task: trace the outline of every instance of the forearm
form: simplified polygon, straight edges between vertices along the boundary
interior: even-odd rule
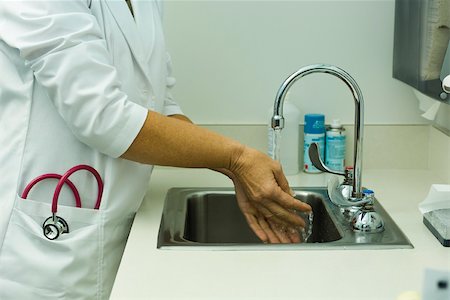
[[[281,166],[266,155],[253,149],[246,147],[235,141],[194,125],[187,117],[180,115],[175,115],[168,117],[149,111],[143,127],[131,146],[121,157],[142,163],[182,167],[200,167],[213,169],[226,175],[233,181],[239,206],[250,226],[260,239],[266,242],[299,242],[300,238],[296,230],[305,225],[304,220],[295,213],[295,211],[310,211],[311,207],[293,198],[288,183],[281,170]],[[289,228],[289,233],[283,232],[273,231],[280,228]]]
[[[233,159],[239,156],[244,146],[235,141],[194,125],[193,126],[185,116],[182,121],[178,116],[167,117],[153,111],[149,111],[143,127],[138,135],[130,147],[121,157],[127,159],[146,164],[180,167],[205,168],[219,169],[222,168],[229,169]]]
[[[194,124],[191,119],[184,115],[180,114],[173,114],[175,115],[170,115],[167,117],[173,118]],[[218,169],[213,168],[211,170],[222,173],[231,179],[234,179],[234,176],[232,172],[224,168]]]

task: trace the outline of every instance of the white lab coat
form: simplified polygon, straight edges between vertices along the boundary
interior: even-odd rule
[[[158,1],[133,1],[135,20],[132,16],[124,0],[109,1],[105,0],[17,1],[1,1],[0,10],[0,299],[108,299],[134,216],[147,190],[152,167],[117,158],[130,146],[143,124],[148,108],[167,115],[183,113],[171,98],[167,88],[175,83],[170,74],[161,25],[160,9]],[[42,222],[51,215],[50,205],[56,181],[47,179],[35,186],[26,200],[19,197],[27,183],[37,176],[46,173],[62,173],[77,164],[86,164],[95,168],[103,178],[105,186],[100,210],[93,210],[97,191],[95,179],[87,172],[78,172],[71,178],[80,192],[83,208],[76,208],[70,190],[62,190],[57,214],[67,221],[70,231],[53,241],[46,239],[42,232]]]

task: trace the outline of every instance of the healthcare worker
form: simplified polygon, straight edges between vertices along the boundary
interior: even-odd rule
[[[295,242],[299,240],[296,230],[305,224],[292,210],[309,211],[310,207],[294,199],[279,165],[264,154],[235,141],[193,125],[172,99],[168,90],[175,82],[170,73],[170,62],[166,53],[161,22],[160,1],[134,1],[128,6],[125,0],[8,1],[2,0],[0,7],[0,299],[47,299],[108,299],[134,216],[147,190],[153,165],[199,168],[208,168],[225,174],[233,180],[238,197],[238,202],[250,226],[264,242]],[[74,165],[89,165],[99,172],[104,184],[100,207],[94,210],[98,186],[94,177],[89,172],[79,172],[70,178],[80,195],[82,207],[75,207],[73,193],[65,186],[57,204],[57,215],[65,220],[69,230],[52,240],[43,234],[43,222],[51,216],[51,206],[56,180],[44,180],[35,186],[25,200],[20,196],[27,184],[39,175],[49,173],[62,174]]]

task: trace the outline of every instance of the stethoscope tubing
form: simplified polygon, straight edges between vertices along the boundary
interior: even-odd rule
[[[52,206],[51,210],[53,214],[57,212],[58,199],[62,188],[65,183],[72,174],[80,170],[86,170],[90,172],[96,179],[98,187],[98,191],[96,203],[93,209],[99,209],[103,192],[103,183],[100,175],[93,167],[86,165],[78,165],[73,167],[66,172],[62,176],[59,180],[55,189],[52,201]]]
[[[23,199],[27,199],[29,193],[34,186],[41,181],[47,179],[58,179],[58,180],[62,178],[62,175],[53,173],[47,173],[49,174],[44,174],[39,176],[34,179],[26,186],[21,195],[22,200]],[[76,207],[81,208],[81,199],[78,191],[73,182],[68,179],[67,179],[63,182],[65,183],[69,186],[73,193],[74,194],[75,202]]]
[[[34,179],[26,186],[21,195],[21,198],[27,199],[29,193],[32,188],[39,182],[45,179],[59,179],[55,189],[52,200],[52,204],[51,211],[54,216],[57,211],[58,201],[61,190],[64,184],[67,184],[72,191],[74,195],[75,201],[75,206],[78,208],[82,208],[81,198],[79,193],[73,182],[68,179],[72,174],[78,171],[82,170],[86,170],[90,172],[95,178],[97,182],[98,190],[96,202],[94,208],[98,210],[100,207],[104,186],[103,182],[99,173],[92,167],[88,165],[78,165],[71,168],[66,172],[62,175],[53,173],[44,174],[39,176]]]

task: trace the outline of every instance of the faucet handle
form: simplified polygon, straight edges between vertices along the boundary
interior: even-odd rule
[[[315,167],[321,171],[337,175],[341,175],[342,176],[347,177],[346,173],[335,170],[333,170],[327,167],[322,160],[320,156],[319,145],[316,143],[312,143],[310,146],[308,151],[310,159],[312,163]]]

